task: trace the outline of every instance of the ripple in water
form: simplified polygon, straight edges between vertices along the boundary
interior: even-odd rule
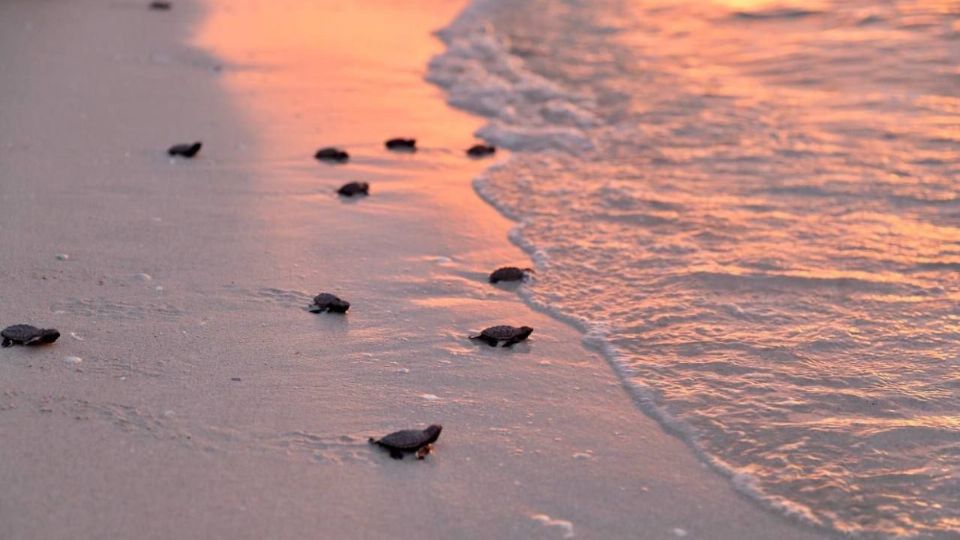
[[[441,35],[449,48],[431,63],[429,79],[447,90],[452,104],[490,118],[480,135],[515,151],[509,160],[488,170],[476,183],[479,194],[520,223],[511,237],[532,254],[540,269],[536,283],[524,288],[529,301],[579,323],[635,389],[636,397],[746,491],[767,504],[821,526],[869,537],[955,538],[960,532],[960,177],[960,103],[956,65],[960,54],[960,6],[946,1],[723,2],[640,1],[477,0]]]

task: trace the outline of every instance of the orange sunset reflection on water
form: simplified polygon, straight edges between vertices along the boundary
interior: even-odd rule
[[[957,212],[960,151],[957,92],[957,3],[940,1],[712,1],[532,2],[504,5],[475,26],[476,35],[454,43],[447,85],[457,101],[475,106],[492,120],[487,134],[527,149],[487,175],[478,191],[522,224],[515,239],[543,258],[547,268],[528,292],[533,302],[576,320],[636,386],[638,398],[669,418],[714,465],[734,476],[753,496],[814,523],[853,534],[901,535],[958,532],[949,510],[959,439],[955,363],[960,354],[957,302],[960,298],[960,223]],[[485,97],[509,90],[509,110],[483,106]]]

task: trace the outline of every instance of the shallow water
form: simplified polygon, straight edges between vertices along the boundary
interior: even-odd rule
[[[449,48],[431,63],[428,79],[446,89],[450,103],[489,118],[480,135],[515,152],[476,181],[478,193],[519,222],[513,239],[532,254],[540,273],[523,292],[530,302],[578,323],[633,387],[637,400],[758,500],[808,522],[861,536],[954,538],[960,535],[960,97],[960,4],[946,0],[828,1],[803,3],[581,0],[477,0],[440,35]]]

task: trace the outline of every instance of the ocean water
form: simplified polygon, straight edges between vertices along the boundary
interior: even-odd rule
[[[476,0],[440,35],[448,48],[430,63],[428,79],[445,89],[451,104],[489,118],[478,135],[513,152],[475,181],[479,194],[518,222],[512,238],[533,256],[538,276],[522,293],[529,302],[580,325],[590,343],[602,350],[633,391],[638,404],[687,441],[701,456],[759,502],[806,522],[861,538],[960,538],[960,2],[940,0],[834,0],[795,2],[676,0]]]

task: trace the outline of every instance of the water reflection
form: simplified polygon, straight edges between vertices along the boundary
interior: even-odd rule
[[[639,397],[737,481],[739,487],[778,509],[853,535],[956,537],[960,530],[956,509],[960,406],[955,367],[960,354],[960,211],[960,125],[957,70],[959,5],[952,1],[721,2],[600,0],[584,4],[534,0],[520,7],[496,3],[469,38],[452,37],[448,57],[434,67],[456,102],[490,117],[489,137],[520,150],[508,166],[491,170],[479,187],[484,196],[523,222],[519,239],[550,266],[529,289],[533,302],[581,322],[594,343],[610,354],[634,383]],[[491,94],[509,107],[487,107]]]

